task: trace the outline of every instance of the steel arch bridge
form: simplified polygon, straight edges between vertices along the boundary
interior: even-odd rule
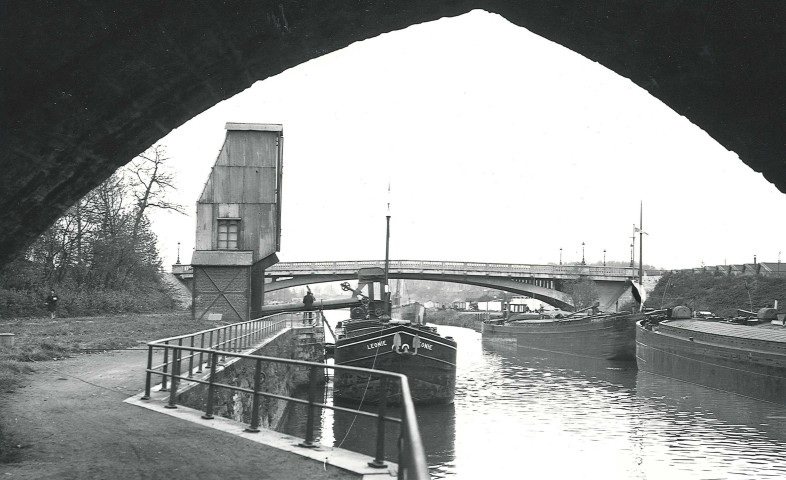
[[[631,267],[613,267],[578,265],[545,265],[410,260],[390,260],[389,265],[389,277],[393,279],[424,280],[472,285],[492,288],[532,297],[561,308],[573,308],[572,297],[561,290],[564,281],[588,278],[596,282],[601,293],[601,302],[604,307],[609,307],[628,289],[628,280],[638,275],[638,270]],[[384,267],[384,260],[358,261],[281,262],[267,269],[265,291],[272,291],[315,283],[352,280],[356,278],[358,269],[368,267]]]

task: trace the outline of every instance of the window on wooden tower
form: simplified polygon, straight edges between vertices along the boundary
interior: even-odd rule
[[[239,235],[240,220],[236,219],[218,219],[218,237],[217,248],[222,249],[237,250],[239,247],[238,239]]]

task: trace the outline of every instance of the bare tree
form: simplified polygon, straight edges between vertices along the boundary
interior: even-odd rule
[[[166,155],[165,147],[161,145],[154,145],[140,155],[129,164],[125,168],[132,180],[131,188],[136,204],[136,208],[133,231],[133,239],[137,238],[140,226],[148,209],[153,208],[172,211],[185,215],[183,206],[167,200],[167,194],[175,188],[173,181],[174,177],[166,168],[166,162],[170,159]]]

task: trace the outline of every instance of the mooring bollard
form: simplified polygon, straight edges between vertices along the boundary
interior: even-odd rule
[[[13,347],[15,342],[15,334],[13,333],[0,333],[0,347]]]
[[[246,432],[255,433],[259,432],[259,407],[260,397],[259,393],[261,385],[261,359],[257,359],[256,362],[254,378],[254,390],[252,402],[251,422],[250,427],[245,429]]]
[[[307,448],[315,448],[319,446],[314,443],[314,404],[316,400],[316,392],[318,381],[316,367],[312,366],[309,371],[309,381],[308,404],[306,431],[305,441],[299,444],[299,446]]]
[[[211,372],[209,378],[208,395],[205,415],[202,416],[203,419],[213,419],[213,402],[215,377],[217,368],[218,358],[218,354],[214,352],[211,354],[211,358],[209,359]]]
[[[385,375],[380,377],[378,416],[376,450],[375,458],[372,462],[368,462],[368,466],[375,468],[385,468],[386,466],[384,459],[385,443],[385,421],[387,398],[387,391],[388,379]]]

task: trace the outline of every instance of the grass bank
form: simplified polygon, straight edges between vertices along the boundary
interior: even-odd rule
[[[717,315],[725,317],[734,316],[739,308],[754,311],[766,306],[772,306],[776,299],[779,304],[779,311],[786,312],[786,277],[773,277],[750,275],[727,276],[720,273],[679,271],[666,273],[648,296],[646,306],[656,308],[684,305],[698,311],[711,311]]]
[[[96,317],[82,317],[51,320],[47,318],[4,320],[0,318],[0,333],[15,333],[15,346],[0,348],[0,393],[14,388],[21,374],[32,372],[37,361],[55,360],[78,354],[92,353],[99,351],[138,347],[152,340],[198,331],[220,325],[222,322],[203,320],[196,322],[192,320],[189,314],[182,313],[166,314],[140,314]]]
[[[176,311],[178,305],[169,287],[164,285],[158,285],[148,288],[140,288],[136,290],[88,290],[72,289],[62,286],[55,287],[59,300],[57,304],[57,313],[59,317],[79,317],[99,315],[112,315],[125,313],[134,314]],[[0,323],[9,318],[35,318],[49,316],[45,301],[49,293],[49,289],[12,289],[0,288]]]

